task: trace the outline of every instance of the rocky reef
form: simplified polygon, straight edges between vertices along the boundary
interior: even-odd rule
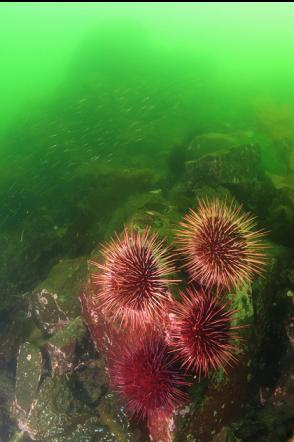
[[[239,324],[248,324],[243,333],[244,341],[239,349],[239,365],[227,371],[218,370],[211,380],[194,381],[189,390],[189,401],[177,413],[173,435],[174,441],[201,442],[284,442],[292,438],[293,418],[291,403],[293,399],[293,304],[294,300],[293,235],[294,207],[293,156],[293,133],[280,126],[273,112],[267,125],[268,113],[259,113],[260,127],[250,131],[219,128],[210,133],[199,127],[191,137],[186,132],[169,134],[166,140],[161,134],[154,140],[154,126],[143,125],[145,145],[134,134],[134,127],[124,129],[125,113],[119,124],[117,150],[107,151],[102,143],[96,152],[93,146],[87,146],[92,152],[81,154],[77,137],[81,127],[76,121],[43,115],[36,119],[30,133],[22,126],[8,136],[10,153],[1,165],[1,206],[2,216],[0,271],[0,442],[27,441],[77,442],[84,441],[148,441],[148,435],[144,426],[128,419],[124,406],[109,387],[105,374],[104,359],[93,342],[81,314],[79,298],[87,279],[87,262],[99,253],[101,241],[109,238],[128,224],[142,228],[149,225],[171,243],[179,220],[189,207],[194,207],[197,197],[231,197],[258,216],[259,227],[268,230],[269,257],[265,275],[231,295]],[[282,153],[279,160],[284,166],[280,170],[268,171],[263,159],[264,146],[275,145]],[[24,146],[35,145],[34,157],[26,160],[15,149],[19,134],[25,133]],[[70,105],[81,114],[89,112],[87,102],[78,97]],[[88,128],[82,141],[85,145],[93,135]],[[147,147],[156,143],[161,147],[146,155]],[[35,173],[30,181],[26,177],[33,166]],[[122,140],[126,140],[123,152],[118,149]],[[56,150],[56,144],[65,148],[62,152]],[[50,147],[49,154],[43,150],[45,145]]]

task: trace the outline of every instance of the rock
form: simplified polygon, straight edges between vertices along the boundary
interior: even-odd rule
[[[89,283],[83,290],[80,295],[79,299],[81,304],[82,315],[87,326],[93,343],[97,352],[104,351],[108,348],[108,342],[111,341],[111,330],[107,322],[102,315],[97,302],[97,297]]]
[[[111,431],[108,427],[101,424],[98,417],[91,417],[82,423],[77,425],[75,429],[69,434],[63,435],[56,437],[51,440],[53,442],[78,442],[82,441],[97,442],[116,442],[122,439],[117,439],[117,435],[111,432]],[[125,438],[124,441],[128,441]]]
[[[169,202],[162,191],[155,193],[152,191],[137,195],[133,195],[127,199],[126,203],[113,214],[112,221],[108,226],[106,237],[112,237],[115,231],[119,233],[123,228],[124,225],[133,226],[139,228],[143,228],[150,226],[154,231],[158,232],[161,238],[166,237],[171,241],[173,237],[175,227],[181,216],[176,206],[173,202]]]
[[[12,373],[2,370],[0,372],[0,442],[4,442],[8,440],[11,433],[14,427],[14,423],[10,415],[10,410],[11,410],[14,398],[14,380],[11,374]]]
[[[124,408],[118,400],[116,396],[112,394],[107,394],[100,403],[97,409],[99,416],[100,422],[104,425],[108,427],[112,434],[115,434],[117,438],[116,441],[127,442],[132,439],[132,432],[130,428],[129,420],[125,412]],[[134,425],[134,429],[137,427]]]
[[[21,301],[16,304],[13,309],[6,311],[0,311],[0,369],[14,369],[16,362],[17,354],[20,346],[24,341],[29,339],[30,335],[35,331],[36,327],[33,321],[29,316],[27,311],[28,309],[26,302]]]
[[[235,147],[239,142],[232,136],[228,134],[218,133],[205,133],[207,134],[198,135],[191,141],[187,149],[187,160],[193,160],[201,158],[202,156],[214,153],[221,151],[226,151],[231,149]]]
[[[269,205],[274,194],[273,186],[262,170],[260,152],[259,147],[254,144],[245,144],[229,150],[204,155],[199,159],[185,162],[185,181],[186,191],[195,195],[199,189],[204,186],[208,186],[216,189],[221,186],[227,189],[241,202],[246,201],[246,205],[261,217],[265,217],[267,205]],[[262,201],[262,206],[259,202]]]
[[[9,442],[31,442],[31,439],[22,431],[15,431],[9,439]]]
[[[14,434],[13,439],[25,442],[32,440],[43,442],[45,440],[60,442],[77,442],[81,440],[98,441],[118,441],[127,442],[131,440],[131,432],[129,428],[128,420],[122,408],[111,395],[106,395],[107,391],[103,359],[98,355],[95,360],[85,341],[87,336],[85,327],[81,318],[77,317],[65,324],[63,328],[55,332],[46,342],[43,347],[47,352],[47,357],[43,350],[44,360],[38,348],[27,342],[20,347],[17,363],[15,400],[13,404],[14,414],[20,431]],[[52,368],[51,373],[54,377],[49,377],[46,367],[49,358]],[[7,416],[3,416],[8,424]],[[0,398],[1,396],[1,382],[0,384]]]
[[[293,225],[294,223],[294,182],[293,178],[285,177],[274,175],[268,175],[275,189],[275,194],[268,207],[267,219],[267,223],[270,227],[271,231],[271,235],[274,240],[287,246],[293,243],[294,239]]]
[[[12,402],[14,393],[14,380],[12,374],[8,371],[1,370],[0,373],[0,403],[2,404],[10,402]]]
[[[74,383],[74,390],[77,397],[83,402],[89,405],[94,405],[107,390],[106,383],[106,379],[105,368],[103,359],[100,357],[97,359],[88,361],[82,365],[80,369],[75,372],[72,378],[72,382]]]
[[[20,348],[17,363],[17,365],[15,395],[15,402],[14,406],[18,427],[23,431],[31,432],[28,426],[28,418],[36,403],[36,398],[42,374],[43,367],[42,366],[42,357],[40,351],[35,347],[29,343],[24,343]],[[32,431],[32,435],[34,435],[34,431]]]
[[[293,174],[285,175],[279,175],[275,174],[267,173],[267,175],[271,181],[274,187],[278,190],[287,189],[294,190],[294,172]]]
[[[234,186],[248,184],[253,178],[255,181],[261,176],[260,155],[259,147],[253,144],[238,146],[238,148],[215,153],[207,154],[196,160],[186,161],[186,172],[190,185],[194,183],[200,183],[208,185],[230,185]]]
[[[86,329],[81,318],[77,317],[65,325],[62,329],[58,331],[46,342],[45,347],[49,355],[52,376],[68,373],[72,371],[77,361],[76,351],[77,345],[81,344],[86,335]]]
[[[291,310],[292,296],[291,285],[291,255],[287,249],[270,243],[268,266],[264,278],[259,278],[250,286],[245,286],[229,296],[233,308],[237,309],[236,318],[233,325],[249,325],[239,330],[239,334],[244,338],[238,351],[238,363],[228,370],[227,374],[221,371],[216,372],[210,379],[208,384],[204,379],[191,387],[189,410],[183,417],[179,414],[176,427],[176,441],[186,440],[189,435],[202,442],[215,441],[246,441],[258,440],[258,422],[251,434],[250,417],[244,424],[244,433],[234,427],[230,428],[233,421],[238,419],[245,414],[245,406],[258,384],[263,390],[274,383],[281,368],[281,359],[288,341],[285,324]],[[276,421],[284,419],[285,425],[290,425],[288,404],[292,401],[290,390],[281,380],[280,388],[273,399],[277,406],[281,404],[281,412],[269,413],[268,420],[275,414]],[[268,440],[276,441],[281,440],[275,432],[275,439],[262,439],[264,442]],[[262,397],[268,401],[268,395],[262,393]],[[288,391],[288,396],[283,396],[283,391]],[[253,419],[261,419],[254,415]]]
[[[61,261],[52,268],[46,280],[40,283],[29,297],[30,305],[30,312],[38,326],[46,337],[51,335],[59,330],[63,329],[66,324],[72,319],[76,318],[79,313],[79,306],[78,297],[80,288],[86,276],[87,262],[86,258],[83,257],[78,259],[72,259]]]
[[[242,442],[241,439],[240,439],[236,437],[231,429],[226,427],[223,427],[211,440],[211,442]]]
[[[269,385],[277,375],[279,371],[279,361],[284,350],[287,340],[287,336],[285,328],[285,322],[288,316],[290,309],[291,298],[287,297],[287,292],[291,287],[289,278],[291,266],[291,254],[289,250],[284,247],[270,243],[271,247],[268,251],[269,258],[264,278],[260,278],[254,283],[252,293],[252,301],[254,313],[254,320],[252,330],[253,334],[252,339],[251,357],[253,361],[253,367],[254,373],[260,385],[265,386]]]
[[[294,352],[289,342],[286,348],[284,354],[281,359],[280,374],[273,385],[264,389],[260,387],[259,394],[259,398],[254,402],[252,401],[250,405],[240,419],[231,425],[231,429],[233,433],[238,439],[245,442],[258,441],[262,442],[291,441],[291,434],[293,437],[293,420],[294,382],[293,378],[294,358]],[[263,401],[259,401],[262,397]]]
[[[54,379],[46,378],[42,383],[33,402],[29,415],[27,415],[22,429],[32,440],[41,441],[48,440],[58,442],[78,442],[82,440],[87,440],[99,442],[103,440],[116,442],[117,441],[128,442],[131,438],[128,421],[121,407],[117,406],[111,397],[107,396],[101,400],[99,406],[95,409],[90,408],[76,398],[65,376],[56,376]]]
[[[27,419],[26,432],[35,440],[42,440],[47,439],[51,440],[55,437],[61,436],[69,433],[80,423],[84,422],[88,417],[88,409],[76,400],[68,387],[67,380],[63,377],[57,377],[53,379],[46,378],[43,382],[34,401],[34,405],[31,410],[30,414]]]
[[[176,421],[175,441],[180,442],[187,440],[188,436],[193,437],[198,441],[205,442],[210,442],[215,435],[225,426],[229,425],[232,421],[238,417],[242,411],[242,404],[248,400],[250,390],[248,384],[247,378],[249,371],[247,364],[248,360],[248,354],[244,353],[238,355],[238,362],[232,367],[227,369],[227,374],[220,370],[214,373],[210,379],[194,380],[193,385],[190,391],[190,401],[188,404],[187,410],[182,416],[181,411]]]
[[[259,122],[260,127],[265,134],[268,140],[272,143],[271,150],[274,150],[277,157],[282,164],[284,168],[288,169],[288,171],[294,170],[293,156],[294,150],[294,115],[292,107],[285,105],[277,105],[277,103],[263,103],[262,106],[258,106],[256,115]]]
[[[68,323],[69,319],[65,312],[61,308],[58,303],[58,294],[50,292],[46,289],[41,289],[40,291],[36,291],[32,294],[31,299],[31,310],[34,318],[39,327],[45,335],[52,335],[56,331],[62,328]]]
[[[249,324],[253,322],[254,316],[254,312],[252,298],[252,288],[250,284],[243,284],[243,285],[228,295],[228,297],[231,302],[232,307],[235,311],[235,316],[234,325],[244,325],[248,326]]]

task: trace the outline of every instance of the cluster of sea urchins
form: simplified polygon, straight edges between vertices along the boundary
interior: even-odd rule
[[[97,269],[90,277],[97,307],[104,318],[114,326],[116,338],[106,356],[110,384],[124,400],[130,413],[135,416],[149,419],[157,413],[172,415],[173,411],[184,402],[186,396],[184,390],[186,374],[208,375],[211,370],[224,369],[236,360],[234,340],[238,339],[237,328],[232,325],[235,311],[231,308],[223,291],[235,289],[241,284],[250,282],[255,274],[261,274],[265,261],[262,239],[265,232],[255,230],[254,218],[249,214],[244,214],[235,203],[228,203],[217,199],[210,201],[200,200],[196,211],[192,210],[186,215],[176,236],[177,244],[174,248],[183,259],[183,268],[187,270],[191,287],[179,293],[178,300],[174,300],[170,292],[170,284],[177,281],[169,279],[175,270],[174,256],[150,229],[143,230],[127,229],[103,247],[100,262],[91,262]],[[123,330],[119,339],[117,330]]]

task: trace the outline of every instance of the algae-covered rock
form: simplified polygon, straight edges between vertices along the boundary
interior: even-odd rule
[[[195,160],[186,161],[186,169],[187,179],[190,185],[204,183],[207,185],[229,185],[236,186],[252,184],[252,178],[255,182],[261,175],[260,155],[259,147],[253,144],[238,146],[238,148],[234,149],[206,154],[199,159]]]
[[[97,359],[88,360],[81,366],[79,370],[76,370],[74,374],[71,379],[74,387],[75,395],[83,402],[89,405],[97,404],[97,402],[101,397],[107,390],[107,386],[105,368],[104,362],[102,358],[98,356]]]
[[[26,421],[22,423],[22,431],[28,434],[31,439],[42,442],[44,440],[60,442],[77,442],[83,440],[98,442],[102,440],[127,442],[131,439],[131,435],[128,422],[122,408],[117,406],[115,402],[108,396],[102,399],[97,408],[90,408],[76,398],[65,376],[57,376],[53,379],[47,377],[42,383],[31,407],[29,415],[26,415]]]
[[[44,440],[60,442],[78,442],[82,440],[97,441],[119,441],[126,442],[132,439],[128,420],[122,408],[111,395],[107,394],[108,389],[106,385],[105,373],[103,360],[99,354],[94,357],[94,352],[88,343],[86,329],[84,324],[79,316],[65,324],[42,344],[42,352],[35,346],[27,342],[20,347],[17,363],[16,378],[15,399],[13,404],[14,414],[19,431],[12,436],[11,440],[16,441],[28,442],[32,440],[43,442]],[[8,417],[5,413],[6,426],[8,422]],[[0,381],[0,399],[2,389]],[[1,416],[3,414],[0,406]]]
[[[223,427],[211,440],[211,442],[242,442],[241,439],[237,438],[234,433],[231,429],[227,427]]]
[[[21,428],[26,431],[33,440],[44,440],[52,438],[56,436],[66,434],[75,427],[77,423],[87,419],[85,407],[76,400],[69,389],[66,380],[62,377],[57,377],[53,379],[46,378],[42,383],[37,394],[35,394],[33,405],[26,420],[26,425]]]
[[[39,284],[30,296],[30,311],[38,326],[46,336],[51,335],[55,332],[63,328],[70,320],[76,318],[79,313],[79,304],[78,299],[79,291],[86,277],[86,258],[82,258],[72,259],[61,261],[53,267],[46,279]]]
[[[271,235],[274,240],[287,246],[293,243],[294,239],[293,224],[294,226],[294,181],[293,177],[284,177],[270,174],[269,178],[275,190],[275,194],[270,203],[268,209],[267,222],[271,229]]]
[[[225,373],[220,369],[212,375],[208,383],[204,380],[195,380],[190,393],[190,402],[184,414],[180,412],[177,421],[176,441],[188,440],[189,435],[202,442],[214,440],[238,441],[243,439],[242,434],[246,435],[245,441],[259,440],[258,435],[257,425],[265,426],[265,418],[271,421],[265,434],[269,435],[274,422],[279,425],[281,434],[287,434],[282,431],[282,421],[288,429],[290,418],[288,405],[291,400],[289,395],[284,397],[282,392],[287,390],[284,386],[277,390],[270,390],[273,396],[272,403],[276,403],[277,409],[265,417],[263,413],[258,417],[256,413],[256,407],[252,416],[254,428],[251,433],[249,417],[242,425],[242,432],[237,428],[229,428],[234,420],[239,418],[247,413],[246,408],[250,397],[257,395],[257,400],[267,400],[266,389],[272,385],[281,369],[281,358],[288,340],[289,331],[286,327],[287,318],[291,317],[291,303],[292,299],[290,287],[293,282],[291,276],[291,253],[285,248],[271,243],[267,253],[269,255],[267,268],[263,277],[257,279],[252,285],[246,285],[228,295],[232,308],[237,309],[233,325],[242,327],[237,332],[244,340],[234,343],[237,347],[237,363]],[[279,432],[275,432],[276,439],[268,439],[272,441],[283,441],[277,436]]]
[[[253,328],[254,336],[253,334],[252,358],[254,362],[257,378],[259,378],[261,385],[267,385],[276,376],[279,371],[279,362],[287,341],[285,326],[285,322],[290,312],[290,299],[286,296],[291,284],[289,277],[289,270],[291,267],[291,255],[289,250],[284,247],[275,245],[272,242],[271,247],[268,251],[268,262],[264,278],[260,278],[253,284],[252,299],[254,314]]]
[[[0,404],[8,403],[12,401],[14,393],[14,379],[11,372],[2,370],[0,372]]]
[[[115,395],[109,393],[102,400],[97,408],[99,415],[100,421],[103,425],[107,426],[112,433],[116,435],[116,442],[129,442],[132,438],[132,432],[130,428],[129,420],[123,407]]]
[[[31,297],[31,310],[36,321],[36,322],[45,335],[51,335],[57,330],[63,327],[69,320],[68,316],[66,314],[61,308],[58,303],[58,294],[50,292],[46,289],[42,289],[34,292]]]
[[[3,442],[7,441],[9,439],[9,435],[13,430],[15,426],[10,413],[14,399],[14,380],[12,375],[9,371],[0,370],[0,441]]]
[[[154,231],[158,232],[161,238],[166,237],[171,242],[172,242],[174,231],[181,216],[178,209],[174,203],[169,201],[164,194],[164,192],[161,188],[155,189],[148,192],[131,196],[122,207],[119,208],[113,215],[112,221],[109,225],[106,236],[108,237],[112,236],[115,231],[120,232],[123,228],[124,225],[132,226],[136,228],[143,228],[150,226]]]
[[[244,324],[249,325],[253,320],[254,316],[254,312],[252,298],[252,288],[250,284],[244,284],[232,293],[227,296],[231,301],[232,306],[235,311],[234,319],[235,318],[234,322],[238,325]]]
[[[15,413],[18,425],[19,428],[23,431],[31,432],[34,436],[34,430],[30,428],[29,420],[29,416],[36,403],[36,398],[42,374],[43,369],[41,352],[36,347],[29,343],[25,343],[20,347],[17,365],[15,395]]]
[[[78,442],[82,441],[93,442],[118,442],[117,435],[112,432],[108,427],[101,424],[98,417],[90,417],[82,423],[77,425],[75,429],[71,432],[69,434],[63,435],[49,439],[53,442]]]
[[[45,347],[48,353],[52,375],[63,374],[72,371],[77,360],[76,349],[79,344],[81,345],[86,335],[86,329],[81,318],[77,317],[64,326],[61,330],[57,331],[51,338],[47,340]]]
[[[238,144],[238,140],[229,134],[219,133],[205,133],[207,134],[196,135],[190,143],[187,149],[187,159],[189,160],[198,159],[204,155],[215,153],[221,151],[225,151],[229,150],[233,148]]]
[[[291,441],[293,438],[293,426],[294,422],[293,415],[294,387],[293,371],[294,367],[294,350],[289,341],[280,362],[280,374],[271,387],[264,388],[260,388],[257,397],[249,403],[240,419],[235,422],[231,425],[231,429],[234,435],[242,441],[247,442],[255,441],[262,442],[278,442]]]
[[[190,393],[190,401],[187,405],[184,410],[180,411],[176,423],[175,442],[181,442],[184,440],[189,440],[189,436],[194,437],[196,441],[208,442],[220,431],[222,427],[231,423],[233,419],[240,415],[243,405],[248,399],[250,390],[248,382],[248,375],[249,371],[247,355],[239,354],[237,363],[232,368],[227,368],[227,374],[220,370],[216,372],[210,380],[202,379],[199,384],[199,379],[194,379],[192,390]]]
[[[36,327],[28,312],[28,308],[25,302],[19,302],[9,311],[2,311],[0,315],[0,368],[10,369],[16,365],[16,359],[19,347],[24,341],[28,340],[30,336],[34,331]]]
[[[217,189],[220,186],[229,190],[237,198],[239,202],[246,202],[247,206],[261,217],[265,217],[267,213],[267,206],[269,205],[274,194],[274,188],[262,169],[260,150],[258,146],[254,144],[245,144],[233,149],[205,155],[196,160],[186,161],[185,166],[185,183],[186,191],[195,194],[200,187],[207,186]]]

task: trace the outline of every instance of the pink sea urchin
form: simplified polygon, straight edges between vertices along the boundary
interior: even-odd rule
[[[183,366],[188,370],[190,369],[200,376],[201,374],[208,375],[209,369],[225,368],[226,364],[231,364],[235,361],[233,339],[237,338],[236,329],[230,323],[234,315],[234,310],[230,309],[224,300],[202,290],[198,290],[188,289],[186,293],[181,292],[181,302],[174,303],[170,335],[173,349],[178,358],[182,360]]]
[[[92,276],[93,285],[97,286],[96,294],[101,307],[106,314],[128,325],[143,325],[151,322],[162,313],[162,308],[169,298],[169,283],[174,282],[167,278],[174,272],[172,260],[162,242],[158,240],[157,235],[151,233],[148,227],[142,232],[125,229],[122,235],[118,236],[103,247],[102,251],[103,263],[91,262],[100,271]]]
[[[179,373],[168,347],[163,337],[157,333],[151,332],[132,335],[131,339],[124,339],[122,343],[114,349],[108,359],[110,383],[113,387],[124,400],[130,413],[140,418],[151,420],[153,416],[163,415],[167,417],[172,414],[175,409],[185,401],[186,396],[182,389],[187,383],[184,379],[184,375]]]
[[[211,201],[200,200],[197,211],[192,210],[186,215],[177,234],[179,249],[183,256],[185,267],[190,275],[192,280],[208,287],[216,286],[221,287],[234,288],[242,283],[251,281],[254,274],[260,274],[265,263],[264,246],[261,240],[264,235],[263,231],[254,231],[255,225],[254,219],[249,213],[241,213],[241,208],[234,203],[228,204],[216,199]]]

